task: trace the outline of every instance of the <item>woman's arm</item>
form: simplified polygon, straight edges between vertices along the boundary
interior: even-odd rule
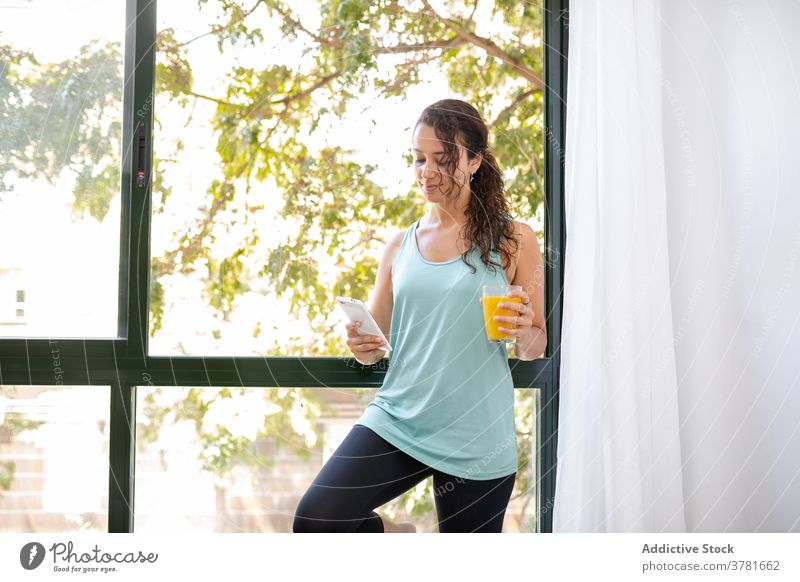
[[[518,251],[518,259],[514,279],[511,284],[521,286],[530,299],[529,307],[532,313],[533,320],[530,327],[524,326],[515,343],[515,352],[518,359],[528,361],[538,358],[543,354],[547,344],[547,336],[544,313],[544,280],[545,272],[541,253],[536,235],[532,228],[525,223],[517,222],[522,235]],[[525,319],[531,318],[529,313]]]
[[[390,335],[390,328],[393,305],[393,294],[391,276],[391,269],[396,255],[405,233],[401,231],[394,234],[384,248],[377,270],[376,279],[372,295],[367,306],[387,339]]]

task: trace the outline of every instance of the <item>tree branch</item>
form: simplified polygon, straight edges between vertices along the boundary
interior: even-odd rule
[[[538,89],[542,89],[544,85],[543,81],[540,76],[524,64],[518,59],[510,55],[490,39],[482,37],[471,31],[465,29],[454,21],[441,15],[431,6],[427,0],[421,0],[427,10],[433,17],[466,41],[482,49],[488,54],[497,58],[509,65],[518,73],[523,77],[533,83]]]
[[[324,38],[306,28],[297,18],[293,17],[289,11],[280,6],[275,5],[273,8],[281,17],[295,28],[303,32],[320,44],[324,46],[328,46],[334,48],[341,48],[342,44],[341,41],[335,38]]]
[[[272,105],[283,105],[286,109],[290,103],[301,99],[309,95],[318,89],[330,83],[332,80],[341,75],[341,71],[335,71],[335,72],[322,77],[309,87],[297,93],[273,101],[269,101],[265,106],[255,106],[248,110],[242,117],[253,116],[264,116],[272,112]],[[192,91],[188,91],[187,95],[233,108],[242,106],[220,99]]]
[[[384,54],[405,53],[419,51],[423,51],[446,48],[450,48],[465,44],[466,40],[457,35],[449,39],[442,40],[439,44],[434,44],[437,42],[408,45],[401,45],[376,47],[372,52],[379,54]]]
[[[279,115],[284,115],[288,110],[288,106],[293,102],[300,100],[326,85],[342,74],[342,71],[336,71],[318,79],[317,81],[307,88],[294,94],[273,101],[269,100],[264,103],[264,99],[244,113],[243,117],[249,116],[258,117],[270,117],[273,113],[272,107],[275,105],[283,105],[283,110]]]
[[[475,14],[477,10],[480,0],[475,0],[471,13],[467,20],[468,23],[472,24],[474,17]]]
[[[342,73],[341,71],[337,71],[324,76],[308,88],[295,94],[283,98],[275,101],[272,101],[271,104],[280,104],[287,105],[293,101],[299,100],[309,95],[318,89],[328,84]]]
[[[520,103],[530,96],[540,92],[542,90],[537,88],[532,88],[517,95],[511,102],[511,103],[501,110],[492,123],[492,127],[496,125],[505,117],[510,114],[513,109]]]
[[[439,55],[429,55],[422,58],[418,58],[406,61],[397,65],[396,68],[395,78],[393,82],[388,84],[380,92],[378,96],[382,97],[387,93],[398,88],[402,82],[403,76],[408,75],[411,69],[420,67],[421,65],[426,64],[439,58]]]
[[[188,91],[186,94],[193,97],[197,99],[201,99],[209,101],[216,103],[220,105],[224,105],[230,107],[236,107],[236,105],[226,101],[192,91]]]
[[[218,34],[226,29],[226,27],[212,24],[209,31],[194,37],[187,41],[177,45],[178,48],[186,46],[194,41],[209,35]],[[250,9],[246,11],[238,21],[241,22],[251,15],[264,0],[257,0],[255,4]]]
[[[390,54],[429,50],[441,48],[450,48],[463,44],[467,41],[457,35],[449,39],[442,40],[441,44],[427,43],[408,45],[385,46],[377,47],[371,51],[377,54]],[[287,22],[294,28],[301,31],[321,45],[333,48],[342,48],[342,44],[340,40],[335,38],[325,38],[307,28],[287,10],[279,6],[272,8]]]

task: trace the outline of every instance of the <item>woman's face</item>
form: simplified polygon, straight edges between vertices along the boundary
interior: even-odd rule
[[[433,202],[443,201],[446,195],[454,191],[457,196],[460,192],[469,190],[469,177],[472,172],[471,165],[468,160],[465,149],[461,144],[457,144],[459,155],[459,161],[453,176],[443,163],[444,147],[441,141],[436,137],[435,130],[429,126],[421,123],[415,128],[412,138],[413,167],[416,179],[427,199]]]

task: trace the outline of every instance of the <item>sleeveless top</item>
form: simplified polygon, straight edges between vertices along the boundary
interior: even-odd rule
[[[514,415],[514,388],[505,344],[494,344],[487,341],[480,300],[483,285],[508,284],[507,276],[500,265],[493,274],[480,260],[478,247],[470,249],[470,261],[477,270],[474,275],[460,256],[445,262],[430,262],[421,255],[416,238],[418,221],[407,229],[392,268],[393,306],[389,341],[394,350],[388,354],[388,369],[383,383],[356,423],[368,427],[397,448],[423,463],[446,474],[466,479],[485,480],[507,476],[517,471],[518,460]],[[499,253],[493,251],[493,260],[499,264]]]

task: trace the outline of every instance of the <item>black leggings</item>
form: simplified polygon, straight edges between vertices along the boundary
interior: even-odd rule
[[[501,478],[486,480],[469,480],[452,476],[432,468],[413,458],[386,441],[365,425],[355,424],[329,460],[324,465],[300,501],[294,515],[293,532],[364,532],[383,533],[383,523],[374,509],[397,497],[431,475],[433,479],[434,496],[439,528],[439,532],[501,532],[504,516],[514,485],[516,472]]]

